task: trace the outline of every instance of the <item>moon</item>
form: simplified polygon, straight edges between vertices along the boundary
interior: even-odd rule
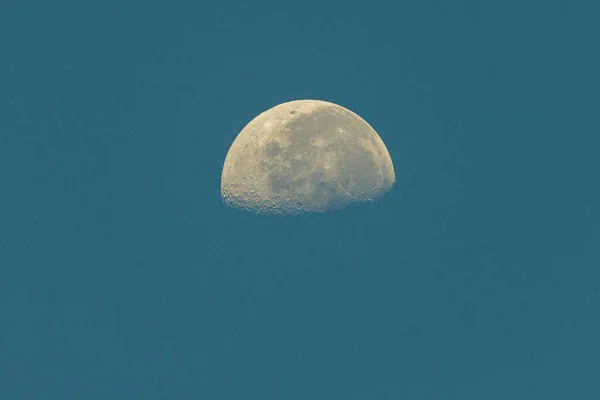
[[[259,214],[293,214],[316,213],[342,208],[351,203],[370,202],[378,199],[395,185],[395,174],[391,157],[384,143],[374,129],[357,114],[337,104],[318,100],[295,100],[278,105],[260,114],[245,126],[234,141],[225,158],[221,179],[221,195],[223,202],[232,207],[246,210]]]

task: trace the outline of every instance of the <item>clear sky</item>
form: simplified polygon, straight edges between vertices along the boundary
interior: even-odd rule
[[[0,11],[0,398],[9,400],[252,399],[270,400],[457,399],[463,400],[600,399],[600,122],[599,1],[522,0],[296,1],[79,1],[3,0]],[[332,101],[357,112],[379,132],[395,163],[397,186],[379,202],[328,214],[288,218],[261,217],[227,208],[220,200],[220,175],[226,152],[240,130],[257,114],[281,102],[306,98]]]

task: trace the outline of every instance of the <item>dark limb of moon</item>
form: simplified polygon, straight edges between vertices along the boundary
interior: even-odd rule
[[[353,112],[335,104],[316,100],[301,100],[281,104],[259,115],[244,128],[231,146],[224,163],[221,184],[222,199],[231,206],[245,209],[258,213],[294,214],[312,212],[320,212],[343,207],[349,203],[374,201],[394,186],[395,176],[391,158],[382,140],[369,124]]]

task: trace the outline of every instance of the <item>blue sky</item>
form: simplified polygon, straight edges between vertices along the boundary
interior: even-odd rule
[[[598,40],[600,7],[596,1],[426,1],[216,2],[52,2],[8,0],[0,8],[0,209],[0,398],[12,399],[375,399],[595,399],[599,397],[600,321],[600,197]],[[398,185],[379,202],[325,214],[289,218],[261,217],[227,208],[220,200],[220,174],[226,152],[243,126],[259,113],[281,102],[306,98],[333,101],[358,113],[378,131],[394,160]]]

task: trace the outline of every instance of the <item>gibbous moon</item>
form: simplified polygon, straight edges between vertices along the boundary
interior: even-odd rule
[[[386,146],[373,128],[363,119],[348,109],[329,102],[314,100],[299,100],[280,104],[260,114],[245,126],[231,146],[225,159],[221,180],[221,195],[224,202],[230,206],[262,214],[296,214],[321,212],[342,208],[350,203],[375,201],[395,185],[395,175],[392,161]]]

